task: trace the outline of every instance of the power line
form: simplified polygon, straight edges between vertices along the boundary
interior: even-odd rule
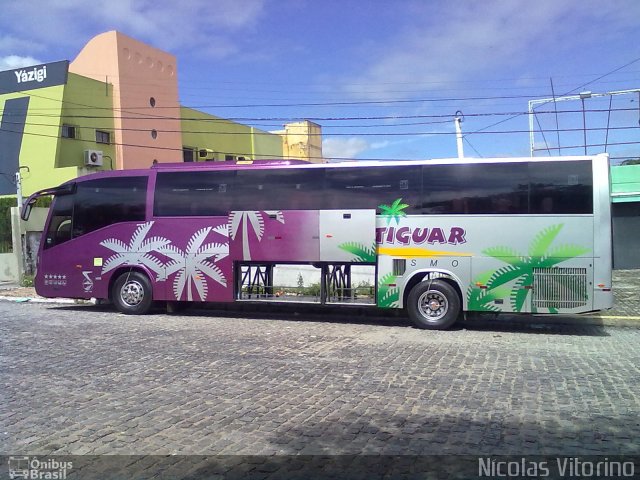
[[[108,145],[126,147],[141,148],[149,150],[170,151],[182,154],[183,148],[162,147],[158,146],[113,142]],[[297,159],[300,157],[290,155],[274,155],[262,154],[258,157],[268,159],[268,158]],[[617,146],[640,145],[640,141],[628,141],[624,142],[609,142],[608,146]],[[336,160],[350,161],[355,159],[347,157],[328,157],[310,156],[309,159],[316,159],[320,160],[328,158]],[[52,135],[29,132],[23,132],[24,135],[28,135],[49,138],[60,138],[56,135]],[[561,146],[562,150],[582,148],[585,145]],[[233,152],[237,155],[250,157],[255,156],[255,153],[245,152]],[[357,160],[390,160],[387,158],[375,158],[360,158]],[[601,147],[606,144],[601,143],[587,144],[587,147]],[[3,132],[15,133],[20,134],[21,132],[4,129]],[[482,155],[467,141],[467,142],[481,158]],[[618,158],[628,158],[626,157],[615,157]],[[512,132],[502,132],[505,133],[514,133]],[[403,160],[399,158],[395,160]],[[637,158],[635,157],[627,157],[630,158]]]
[[[453,131],[415,132],[392,132],[384,131],[382,132],[359,132],[337,133],[307,133],[304,135],[313,137],[334,136],[421,136],[427,135],[432,136],[449,136],[457,134]],[[154,129],[158,134],[167,133],[196,134],[207,134],[223,136],[227,135],[232,136],[247,136],[256,135],[256,132],[250,131],[235,132],[223,131],[201,130],[182,130]],[[637,125],[628,125],[630,126],[606,127],[589,127],[585,131],[607,131],[614,130],[621,131],[638,129]],[[515,134],[529,133],[529,130],[501,130],[489,131],[485,130],[479,133],[484,135]],[[10,125],[25,125],[41,127],[58,128],[60,124],[53,124],[12,122],[6,120],[2,123]],[[151,132],[151,130],[142,128],[112,128],[110,127],[105,130],[113,131],[134,132]],[[544,132],[581,132],[586,129],[581,128],[548,129],[540,131]],[[82,130],[96,130],[105,129],[104,126],[74,126],[74,128]],[[1,131],[11,132],[11,130],[4,129]],[[62,137],[71,140],[75,140],[72,138]],[[263,134],[270,134],[268,131]],[[30,133],[34,132],[25,132],[25,134]]]
[[[429,103],[477,101],[500,100],[529,99],[537,95],[530,93],[529,94],[513,95],[479,96],[422,98],[416,99],[395,99],[327,102],[267,103],[227,104],[212,104],[167,106],[157,105],[153,107],[148,105],[136,107],[130,107],[126,109],[129,113],[138,112],[141,116],[144,112],[165,109],[188,108],[192,109],[266,108],[306,107],[349,106],[358,106],[375,105],[375,106]],[[73,102],[67,100],[47,97],[42,95],[20,91],[25,95],[83,108],[108,110],[112,107],[104,107]],[[572,90],[569,93],[599,80],[596,79]],[[619,68],[621,69],[634,62]],[[598,78],[604,78],[606,74]]]
[[[463,136],[463,139],[472,149],[480,158],[483,158],[483,155],[479,153],[477,149],[474,146],[466,137],[467,136]]]
[[[561,96],[566,96],[579,90],[581,90],[585,87],[594,83],[601,79],[613,74],[627,67],[640,61],[640,57],[639,57],[609,72],[602,75],[595,79],[585,83],[569,91]],[[521,113],[482,128],[482,129],[466,134],[469,135],[474,134],[493,127],[528,113]]]
[[[143,117],[136,116],[108,115],[88,115],[66,114],[61,117],[65,119],[146,120],[164,120],[187,121],[214,123],[238,122],[243,121],[248,122],[252,121],[261,122],[276,121],[280,122],[311,121],[344,121],[367,120],[397,120],[420,119],[453,119],[455,115],[450,114],[398,115],[355,116],[341,117],[239,117],[217,118],[184,117],[180,116],[176,117],[155,115],[156,116],[147,115]],[[518,112],[491,112],[465,113],[465,117],[478,117],[507,116],[511,117],[529,114],[523,110]],[[30,117],[61,118],[60,115],[33,113],[29,112]],[[592,108],[583,110],[588,113],[608,113],[609,109]],[[618,107],[610,111],[637,111],[637,107]],[[582,109],[576,110],[558,110],[557,114],[583,113]],[[549,114],[556,114],[556,111],[536,111],[538,115]],[[490,127],[484,127],[481,131]]]

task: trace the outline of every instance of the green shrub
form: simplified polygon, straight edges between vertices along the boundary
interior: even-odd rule
[[[321,285],[318,281],[318,283],[314,283],[307,287],[303,289],[304,295],[311,296],[316,296],[314,297],[320,296]]]
[[[17,201],[16,197],[2,197],[0,200],[0,253],[7,253],[12,251],[12,236],[11,213],[11,208],[17,206]],[[51,197],[39,197],[34,206],[47,208],[51,205],[52,199]]]
[[[17,199],[14,197],[4,197],[0,199],[0,253],[12,252],[12,238],[11,217],[11,213],[10,209],[17,206]]]

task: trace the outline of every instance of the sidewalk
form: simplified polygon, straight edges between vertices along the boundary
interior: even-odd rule
[[[598,313],[582,315],[576,318],[577,322],[589,319],[594,323],[602,325],[625,326],[636,326],[640,329],[640,270],[615,270],[613,274],[614,300],[614,307],[610,310]],[[37,295],[34,287],[22,287],[10,282],[0,282],[0,300],[64,303],[74,303],[77,301],[66,299],[47,299]]]

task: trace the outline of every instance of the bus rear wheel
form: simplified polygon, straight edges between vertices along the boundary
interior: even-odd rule
[[[117,278],[112,287],[111,295],[111,299],[118,311],[125,314],[129,314],[140,315],[148,313],[151,307],[153,299],[152,296],[152,288],[151,283],[147,276],[139,272],[125,272]]]
[[[461,304],[460,298],[455,288],[445,281],[439,280],[427,280],[418,284],[410,291],[407,302],[407,310],[410,318],[416,327],[424,329],[441,330],[447,329],[454,324],[460,314]]]

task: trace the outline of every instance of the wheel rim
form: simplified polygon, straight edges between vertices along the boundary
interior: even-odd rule
[[[145,290],[143,285],[139,281],[135,280],[128,280],[122,287],[120,293],[120,297],[123,303],[130,307],[134,307],[138,305],[143,301],[145,294]]]
[[[429,290],[421,295],[418,300],[418,309],[421,315],[430,321],[437,321],[443,318],[447,313],[449,309],[449,303],[446,297],[441,292],[434,290]]]

